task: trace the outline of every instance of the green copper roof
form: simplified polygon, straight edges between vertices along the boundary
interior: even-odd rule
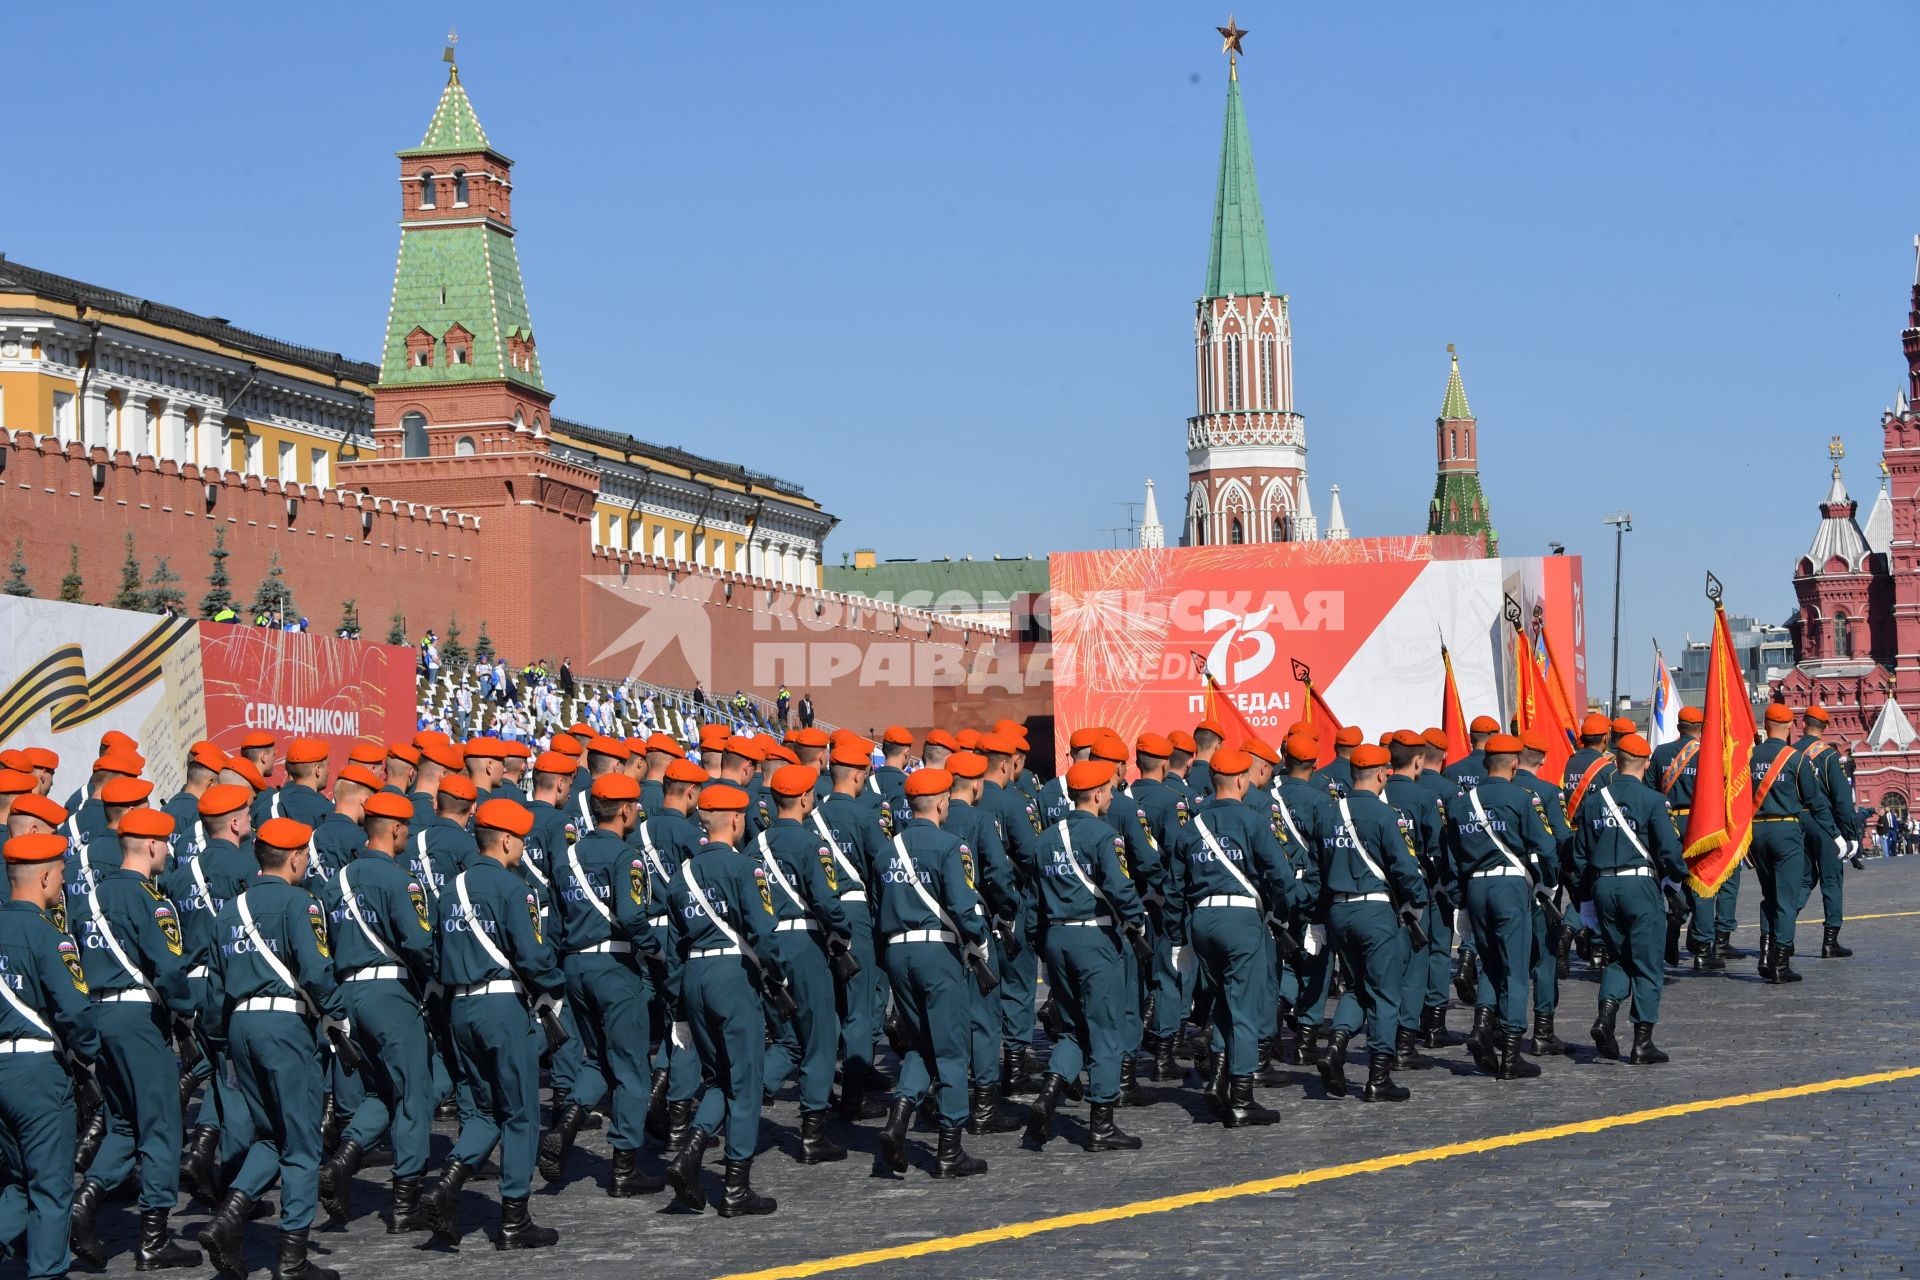
[[[1442,472],[1437,479],[1435,494],[1430,504],[1428,534],[1445,535],[1484,536],[1487,557],[1497,556],[1497,533],[1491,523],[1490,511],[1477,474],[1470,472]]]
[[[1204,297],[1245,296],[1276,292],[1269,246],[1237,79],[1230,78],[1207,276]]]
[[[492,149],[454,67],[450,72],[448,81],[420,145],[401,155],[418,155],[471,152]]]
[[[1457,355],[1452,357],[1452,366],[1446,389],[1441,416],[1443,420],[1464,420],[1473,418],[1465,393],[1460,373]]]
[[[403,231],[381,368],[381,385],[428,385],[505,379],[544,391],[536,349],[526,370],[513,367],[508,358],[508,337],[530,338],[533,326],[511,236],[491,225],[431,225]],[[433,361],[422,368],[409,363],[406,338],[417,327],[435,338]],[[457,323],[473,335],[469,363],[450,366],[445,334]]]

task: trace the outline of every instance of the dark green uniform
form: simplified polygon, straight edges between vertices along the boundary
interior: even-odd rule
[[[850,931],[839,897],[836,867],[817,830],[809,823],[778,817],[751,845],[766,872],[776,919],[769,948],[772,960],[789,982],[797,1010],[767,1047],[762,1087],[771,1094],[798,1069],[802,1115],[827,1110],[840,1038],[834,979],[828,962],[827,939],[847,940]]]
[[[1631,992],[1633,1022],[1650,1028],[1657,1020],[1664,974],[1665,910],[1661,884],[1668,881],[1676,889],[1686,876],[1677,833],[1663,796],[1642,780],[1618,774],[1607,783],[1590,788],[1575,817],[1572,862],[1595,908],[1611,961],[1601,975],[1600,1001],[1617,1003]]]
[[[1823,789],[1829,810],[1831,833],[1808,831],[1807,898],[1816,884],[1821,889],[1824,929],[1839,930],[1843,920],[1843,880],[1845,860],[1858,851],[1863,834],[1851,781],[1838,751],[1828,742],[1807,734],[1796,744]]]
[[[1088,1075],[1087,1099],[1094,1104],[1111,1104],[1119,1095],[1122,1058],[1136,1050],[1140,1033],[1133,956],[1121,938],[1125,926],[1145,927],[1145,910],[1130,873],[1124,838],[1109,824],[1090,812],[1072,808],[1040,837],[1039,913],[1053,999],[1065,1029],[1050,1057],[1048,1071],[1072,1082],[1084,1067]]]
[[[643,856],[648,872],[648,932],[652,941],[649,952],[660,955],[671,970],[675,967],[673,932],[666,893],[668,883],[677,875],[681,864],[700,849],[702,834],[688,817],[664,806],[634,828],[628,842]],[[649,1024],[660,1035],[653,1067],[668,1071],[666,1103],[691,1103],[700,1093],[699,1058],[689,1040],[683,1047],[674,1045],[667,1029],[684,1019],[679,1015],[677,984],[664,980],[650,982]]]
[[[1817,839],[1830,843],[1837,837],[1824,784],[1805,756],[1781,739],[1768,739],[1754,748],[1749,768],[1756,796],[1766,789],[1754,819],[1751,854],[1760,882],[1763,930],[1790,955],[1794,944],[1797,915],[1808,899],[1807,851]],[[1773,767],[1777,757],[1786,752],[1793,753],[1776,771]]]
[[[1150,987],[1152,1018],[1142,1031],[1155,1043],[1176,1035],[1192,999],[1192,983],[1176,971],[1172,963],[1172,945],[1166,922],[1167,871],[1164,854],[1174,844],[1175,834],[1188,821],[1187,803],[1179,781],[1169,774],[1167,779],[1139,779],[1129,789],[1163,855],[1158,899],[1146,898],[1154,951]]]
[[[1533,905],[1533,1009],[1537,1020],[1555,1015],[1558,1001],[1558,976],[1557,957],[1549,941],[1549,912],[1555,909],[1536,895]],[[1524,768],[1517,768],[1514,781],[1538,797],[1548,832],[1545,863],[1555,870],[1550,885],[1558,882],[1569,855],[1566,848],[1572,837],[1572,827],[1566,820],[1560,789]],[[1542,1029],[1536,1024],[1536,1039]]]
[[[884,1082],[873,1064],[873,1046],[883,1018],[881,973],[873,911],[873,870],[879,850],[887,838],[872,809],[858,797],[835,793],[820,804],[808,819],[835,863],[835,884],[850,933],[852,952],[861,969],[841,991],[842,1049],[845,1076],[862,1090]]]
[[[1312,775],[1312,782],[1326,790],[1335,799],[1346,796],[1351,791],[1353,778],[1350,760],[1337,757]]]
[[[654,996],[642,953],[660,953],[649,919],[654,888],[646,858],[618,835],[601,828],[554,852],[553,878],[562,917],[562,967],[584,1057],[597,1065],[607,1083],[595,1095],[611,1094],[609,1142],[618,1151],[637,1151],[643,1141],[651,1078],[649,1063],[649,1006]],[[571,1100],[594,1106],[600,1098],[576,1095]]]
[[[1003,1040],[1008,1046],[1023,1048],[1031,1044],[1035,1023],[1038,973],[1036,888],[1034,884],[1038,865],[1037,839],[1043,827],[1037,805],[1017,789],[986,781],[978,805],[996,818],[999,836],[1019,877],[1023,908],[1016,924],[1017,946],[1000,950],[998,972],[1001,981],[998,990]]]
[[[1465,901],[1498,1029],[1517,1037],[1527,1029],[1529,979],[1534,955],[1535,884],[1550,888],[1558,881],[1547,816],[1537,792],[1512,780],[1486,776],[1449,814],[1448,835],[1454,864],[1465,885]]]
[[[1393,773],[1388,777],[1383,797],[1410,820],[1409,831],[1429,893],[1429,904],[1421,921],[1429,940],[1424,947],[1409,949],[1406,982],[1399,1004],[1399,1027],[1410,1032],[1419,1030],[1423,1013],[1430,1003],[1445,1004],[1446,971],[1450,959],[1452,932],[1452,905],[1463,900],[1446,848],[1448,809],[1431,786],[1424,786],[1416,779]],[[1441,971],[1441,985],[1435,1001],[1432,978],[1435,967]]]
[[[70,1262],[68,1247],[75,1137],[75,1100],[71,1081],[55,1052],[55,1036],[68,1051],[86,1060],[98,1056],[101,1046],[76,944],[30,903],[15,901],[0,905],[0,976],[12,998],[0,1000],[0,1153],[0,1240],[10,1245],[24,1235],[27,1280],[50,1280],[67,1275]]]
[[[251,810],[255,828],[270,818],[280,816],[288,817],[314,827],[334,811],[332,802],[324,795],[303,783],[289,781],[279,786],[260,793],[255,797]]]
[[[1476,787],[1487,775],[1485,753],[1483,749],[1475,749],[1454,764],[1446,766],[1440,771],[1444,777],[1462,791]]]
[[[1429,895],[1410,836],[1410,822],[1378,796],[1356,789],[1343,799],[1346,806],[1322,836],[1320,867],[1332,942],[1355,986],[1338,1003],[1332,1025],[1336,1039],[1360,1030],[1364,1015],[1370,1048],[1378,1054],[1393,1054],[1399,1022],[1399,1007],[1410,949],[1408,937],[1395,910],[1394,900],[1423,914],[1429,904]]]
[[[948,818],[943,828],[957,837],[973,852],[976,886],[990,921],[1017,921],[1022,906],[1015,872],[999,836],[999,827],[992,815],[956,798],[950,800]],[[972,1021],[971,1067],[974,1086],[990,1088],[998,1077],[1002,1031],[997,994],[980,992],[977,982],[966,984]]]
[[[1331,988],[1333,952],[1327,937],[1327,917],[1319,888],[1320,868],[1319,852],[1324,836],[1338,820],[1336,805],[1326,789],[1312,780],[1282,775],[1274,789],[1276,811],[1289,838],[1288,849],[1300,874],[1310,876],[1313,887],[1305,902],[1295,908],[1294,919],[1303,948],[1295,954],[1289,966],[1293,976],[1294,998],[1293,1026],[1303,1039],[1323,1021],[1324,1010]]]
[[[209,1000],[211,968],[220,940],[214,927],[219,913],[259,870],[256,859],[226,839],[208,839],[198,851],[181,857],[159,883],[178,910],[187,966],[187,979],[197,1017],[211,1027],[220,1012]],[[196,1078],[209,1082],[211,1093],[197,1117],[200,1124],[214,1124],[220,1131],[218,1158],[223,1165],[241,1155],[254,1137],[245,1102],[218,1055],[203,1056],[193,1069]]]

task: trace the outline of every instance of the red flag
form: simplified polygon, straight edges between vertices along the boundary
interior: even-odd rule
[[[1449,742],[1443,762],[1449,766],[1468,756],[1472,751],[1469,733],[1469,725],[1462,706],[1455,675],[1447,647],[1442,643],[1441,649],[1444,671],[1443,701],[1440,724]]]
[[[1540,729],[1551,744],[1538,776],[1557,784],[1562,782],[1566,763],[1572,752],[1571,727],[1562,719],[1555,700],[1547,690],[1547,679],[1539,667],[1537,657],[1525,634],[1516,629],[1514,660],[1516,679],[1515,722],[1519,730]]]
[[[1714,895],[1748,852],[1751,840],[1754,804],[1750,765],[1756,730],[1750,699],[1724,611],[1716,598],[1714,635],[1709,658],[1703,725],[1693,803],[1682,842],[1691,885],[1702,896]]]
[[[1569,692],[1571,686],[1564,682],[1570,677],[1571,669],[1562,664],[1554,650],[1550,634],[1542,621],[1539,625],[1540,641],[1545,653],[1547,669],[1539,674],[1539,683],[1545,690],[1548,698],[1552,703],[1558,719],[1570,729],[1577,727],[1580,718],[1575,712]]]
[[[1233,726],[1238,728],[1240,742],[1257,736],[1229,694],[1203,665],[1201,669],[1205,712],[1205,718],[1220,722],[1223,727]]]
[[[1325,768],[1335,757],[1336,737],[1344,726],[1310,679],[1302,679],[1308,696],[1305,721],[1316,730],[1320,752],[1316,767]]]

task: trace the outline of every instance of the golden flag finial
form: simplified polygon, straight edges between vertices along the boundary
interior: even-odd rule
[[[1845,457],[1845,447],[1841,436],[1836,435],[1831,437],[1829,445],[1830,459],[1837,464]]]
[[[1228,55],[1230,60],[1230,79],[1237,79],[1237,57],[1244,54],[1243,41],[1248,31],[1237,27],[1234,16],[1231,12],[1227,26],[1215,28],[1223,39],[1222,52]]]
[[[455,48],[458,38],[456,29],[450,28],[447,37],[447,44],[443,51],[443,61],[449,64],[450,70],[450,81],[458,82],[458,74]]]

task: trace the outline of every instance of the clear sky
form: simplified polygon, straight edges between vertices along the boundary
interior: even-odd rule
[[[440,91],[445,25],[458,21],[461,74],[493,143],[514,158],[519,246],[546,375],[562,415],[720,456],[799,481],[840,517],[828,561],[870,545],[883,556],[1020,554],[1106,546],[1151,475],[1170,528],[1181,515],[1193,299],[1202,286],[1226,78],[1213,6],[1184,3],[773,4],[106,6],[77,32],[70,11],[40,4],[12,13],[0,249],[15,259],[365,359],[378,355],[397,241],[394,150],[417,143]],[[1623,653],[1628,686],[1644,696],[1650,644],[1708,631],[1703,569],[1726,580],[1730,608],[1781,620],[1827,484],[1826,440],[1840,433],[1863,521],[1877,484],[1878,418],[1905,377],[1899,346],[1920,223],[1910,99],[1920,13],[1911,3],[1287,4],[1242,0],[1242,84],[1279,285],[1294,299],[1296,402],[1307,418],[1315,511],[1337,481],[1355,535],[1421,531],[1434,474],[1432,430],[1454,341],[1481,430],[1482,471],[1505,552],[1540,553],[1552,539],[1589,558],[1591,668],[1603,682],[1613,544],[1602,515],[1631,508]]]

